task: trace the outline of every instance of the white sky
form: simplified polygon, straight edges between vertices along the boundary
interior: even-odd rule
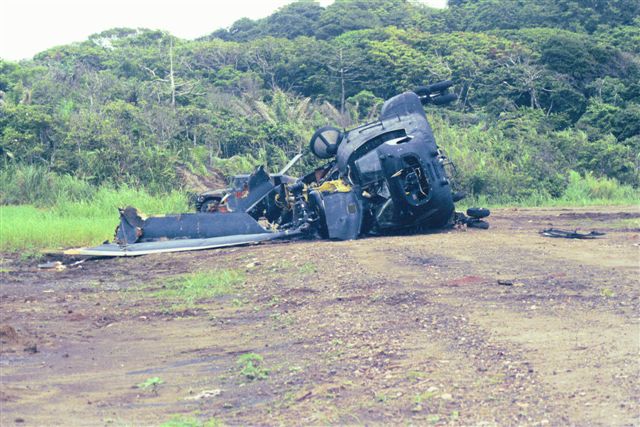
[[[181,38],[190,39],[206,35],[220,28],[227,28],[237,20],[243,17],[254,19],[266,17],[278,8],[294,0],[180,0],[176,1],[158,0],[1,0],[0,5],[0,59],[16,60],[30,58],[37,53],[55,46],[85,40],[89,35],[117,27],[144,28],[168,30],[172,34]],[[433,7],[445,7],[447,0],[419,0]],[[333,0],[319,0],[322,7],[331,4]]]

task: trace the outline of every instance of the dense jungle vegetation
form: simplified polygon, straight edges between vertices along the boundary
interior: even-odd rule
[[[83,42],[51,48],[24,62],[0,61],[0,203],[54,204],[60,198],[79,201],[90,199],[99,187],[141,187],[154,194],[180,189],[179,168],[206,175],[213,167],[231,173],[265,162],[275,171],[291,156],[305,149],[310,136],[317,127],[330,124],[348,128],[374,119],[384,99],[423,84],[452,78],[459,98],[453,105],[426,109],[438,141],[457,164],[460,184],[473,196],[495,201],[560,198],[586,185],[583,197],[608,199],[620,194],[633,198],[640,183],[640,3],[636,0],[450,0],[448,9],[435,9],[411,0],[337,0],[325,9],[313,1],[302,0],[288,5],[261,20],[242,19],[197,40],[182,40],[162,31],[118,28],[90,36]],[[307,154],[299,171],[314,162]]]

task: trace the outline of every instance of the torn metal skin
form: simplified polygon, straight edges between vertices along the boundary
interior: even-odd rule
[[[423,108],[423,104],[443,104],[457,99],[447,91],[452,82],[441,82],[398,95],[385,102],[378,120],[347,131],[331,127],[319,128],[310,140],[310,150],[315,156],[328,162],[300,179],[285,174],[300,156],[296,156],[279,174],[268,174],[262,166],[249,175],[234,176],[231,188],[202,193],[195,202],[197,212],[146,218],[131,206],[120,210],[120,223],[116,231],[115,242],[96,247],[71,250],[68,254],[123,256],[214,248],[298,237],[349,240],[368,235],[417,232],[451,226],[455,222],[486,229],[489,225],[481,219],[489,215],[487,210],[469,210],[467,216],[455,212],[454,203],[465,195],[453,190],[447,168],[453,167],[437,145]]]

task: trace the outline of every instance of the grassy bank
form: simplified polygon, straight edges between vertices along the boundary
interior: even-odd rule
[[[187,196],[177,191],[166,195],[152,196],[144,191],[125,187],[117,190],[106,188],[99,189],[86,201],[70,201],[63,198],[50,207],[37,207],[33,205],[14,205],[0,206],[0,252],[20,252],[27,253],[43,249],[55,249],[98,244],[107,239],[111,239],[118,221],[118,213],[117,208],[132,205],[149,214],[185,212],[188,210]]]

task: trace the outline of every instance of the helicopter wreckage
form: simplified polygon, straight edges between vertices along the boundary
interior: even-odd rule
[[[454,203],[465,196],[452,188],[453,166],[437,145],[423,108],[425,104],[441,105],[455,100],[457,96],[447,91],[453,82],[445,81],[400,94],[385,101],[378,120],[347,131],[331,127],[319,128],[312,137],[309,148],[315,156],[326,161],[325,165],[300,178],[287,175],[287,171],[301,156],[297,156],[278,174],[268,174],[262,166],[249,175],[234,176],[231,188],[203,193],[196,200],[196,213],[146,217],[130,206],[120,210],[120,222],[116,230],[114,242],[95,247],[69,250],[67,254],[101,256],[133,256],[154,253],[207,249],[255,243],[279,239],[314,238],[349,240],[368,235],[415,233],[461,224],[486,229],[489,224],[481,219],[489,215],[488,209],[470,208],[466,215],[455,212]]]

